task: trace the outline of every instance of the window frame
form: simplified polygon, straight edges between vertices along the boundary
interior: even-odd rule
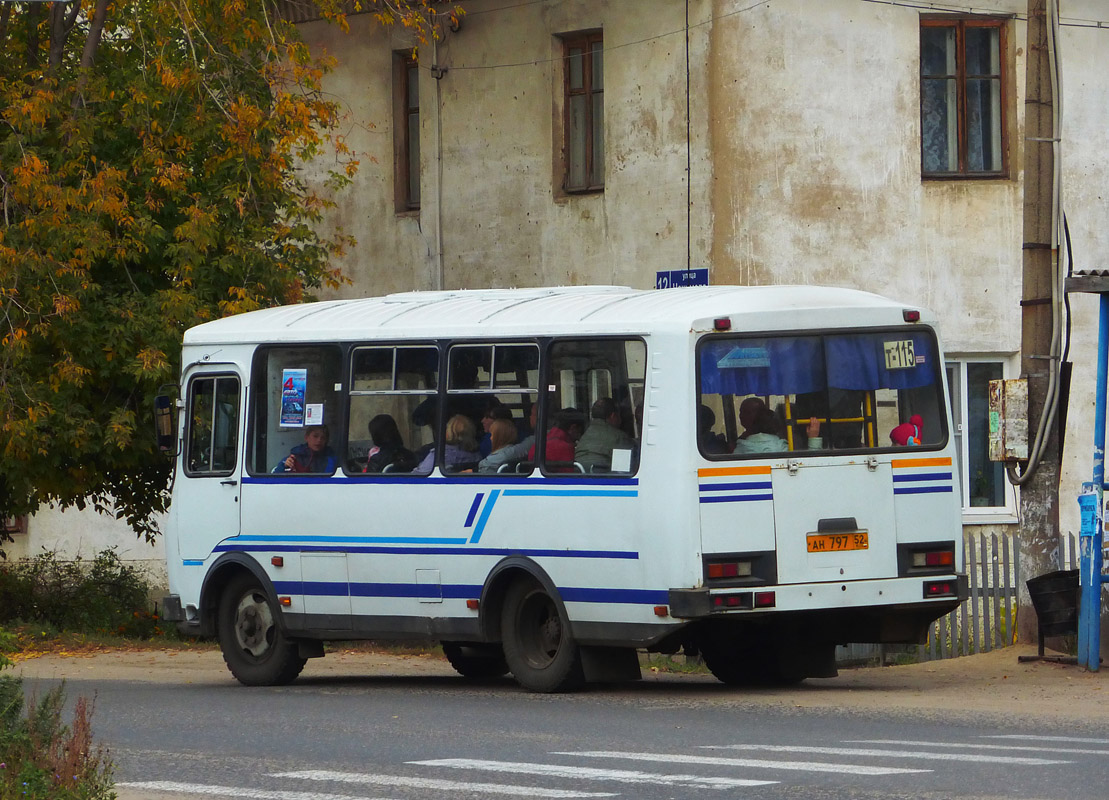
[[[397,214],[418,214],[421,208],[420,183],[420,156],[419,127],[420,111],[418,58],[415,49],[393,52],[394,160],[394,194],[395,210]],[[415,107],[410,102],[410,90],[415,86],[417,93]],[[413,119],[416,125],[416,139],[411,136]],[[415,178],[415,193],[413,193],[413,178]]]
[[[332,391],[337,402],[334,418],[323,421],[329,431],[329,446],[335,454],[336,465],[332,473],[305,473],[307,477],[325,477],[341,470],[342,466],[338,453],[339,443],[345,448],[348,434],[346,413],[347,377],[348,348],[338,342],[322,340],[307,342],[279,342],[269,341],[257,346],[251,357],[250,373],[247,382],[248,390],[244,399],[247,404],[246,425],[243,434],[245,441],[244,472],[251,477],[280,479],[294,473],[274,473],[268,461],[263,463],[263,469],[257,469],[259,450],[263,445],[263,439],[268,439],[270,432],[267,428],[265,437],[260,436],[259,429],[263,419],[269,425],[269,414],[261,412],[261,406],[267,402],[266,378],[270,355],[275,350],[332,351],[338,358],[338,366]]]
[[[956,70],[953,75],[926,77],[923,73],[923,48],[918,55],[919,104],[920,120],[920,164],[922,180],[985,180],[1008,179],[1011,174],[1009,136],[1013,123],[1008,112],[1011,79],[1008,52],[1008,17],[945,14],[941,15],[920,15],[920,33],[926,28],[953,28],[956,36],[955,48]],[[998,170],[970,171],[967,166],[968,147],[967,102],[967,80],[978,80],[984,78],[997,79],[1000,109],[998,118],[1001,162]],[[957,165],[955,170],[929,171],[925,169],[924,150],[925,145],[924,90],[927,81],[952,80],[956,83],[956,137]],[[998,30],[999,65],[997,73],[968,76],[966,69],[966,32],[968,28],[988,28]]]
[[[876,333],[899,333],[923,330],[929,338],[935,353],[940,353],[938,331],[933,327],[923,323],[916,326],[871,326],[844,328],[789,329],[764,331],[742,330],[706,334],[697,340],[695,348],[694,410],[698,409],[701,404],[703,382],[701,364],[702,349],[709,343],[719,340],[734,340],[767,339],[777,337],[823,337]],[[768,453],[710,453],[705,451],[699,435],[694,438],[698,455],[708,461],[726,463],[763,458],[833,457],[890,453],[903,456],[908,452],[936,452],[944,449],[955,433],[947,427],[946,414],[940,414],[940,439],[907,449],[902,446],[882,443],[882,436],[878,434],[875,447],[805,449]],[[934,378],[942,391],[946,367],[950,359],[945,355],[944,361],[934,367]],[[693,422],[696,430],[698,421],[695,416]]]
[[[563,77],[562,84],[563,119],[562,130],[562,162],[561,189],[566,195],[591,194],[604,192],[604,93],[603,30],[595,29],[561,36]],[[572,97],[586,96],[583,153],[585,182],[581,185],[573,185],[571,176],[574,172],[575,163],[572,159]],[[581,47],[582,53],[582,86],[576,89],[571,86],[572,69],[570,50]],[[601,153],[600,164],[596,163],[595,131],[598,125],[594,112],[594,96],[600,96],[600,117]],[[593,53],[598,50],[602,54],[600,88],[594,88]]]
[[[233,372],[201,372],[191,376],[188,381],[185,408],[185,426],[181,459],[182,468],[185,475],[190,478],[227,477],[235,475],[239,467],[243,432],[241,428],[243,396],[241,376]],[[198,470],[190,468],[190,455],[192,448],[193,421],[192,416],[197,384],[204,381],[211,381],[213,401],[218,395],[220,380],[230,380],[236,387],[237,400],[233,451],[235,456],[229,469],[217,470],[210,469]],[[212,449],[217,433],[217,426],[212,423],[208,446]],[[212,413],[214,417],[216,407],[213,402]]]
[[[963,355],[947,353],[945,357],[945,375],[950,378],[950,370],[955,370],[956,381],[949,381],[948,391],[952,418],[952,437],[956,445],[962,515],[965,524],[984,524],[1015,523],[1019,521],[1017,489],[1003,476],[1002,480],[1005,502],[1003,506],[975,506],[970,504],[971,497],[969,468],[963,465],[969,464],[969,433],[965,426],[972,424],[969,418],[969,397],[967,385],[967,366],[974,364],[997,364],[1001,366],[1001,379],[1010,379],[1012,360],[1009,356],[997,354]],[[979,423],[988,427],[988,417]]]

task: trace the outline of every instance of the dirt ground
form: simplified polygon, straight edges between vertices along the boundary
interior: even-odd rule
[[[1071,722],[1094,726],[1109,724],[1109,665],[1094,673],[1076,666],[1049,662],[1019,662],[1018,655],[1035,655],[1035,646],[1019,645],[979,655],[910,665],[845,669],[834,679],[811,679],[791,689],[726,690],[712,696],[715,702],[776,705],[797,708],[822,708],[968,714]],[[218,651],[114,651],[80,655],[44,655],[17,663],[15,672],[27,678],[114,680],[188,684],[233,682]],[[342,651],[308,662],[304,677],[449,676],[455,675],[445,660],[438,655]],[[659,672],[644,668],[644,681],[651,684],[653,700],[659,700],[659,692],[671,692],[677,702],[692,689],[705,700],[704,685],[716,683],[709,675]]]

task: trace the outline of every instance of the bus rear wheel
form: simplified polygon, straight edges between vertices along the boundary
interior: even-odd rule
[[[289,683],[297,677],[306,663],[306,659],[299,656],[297,644],[287,640],[278,621],[276,607],[257,579],[250,574],[242,574],[231,580],[222,595],[218,615],[218,636],[224,660],[234,677],[245,685],[281,685]]]
[[[535,581],[521,580],[512,584],[507,593],[502,620],[502,635],[505,660],[518,683],[530,691],[546,693],[569,691],[580,687],[584,682],[580,651],[570,632],[568,623],[555,600]]]
[[[473,679],[485,679],[501,677],[509,671],[503,652],[499,646],[491,645],[468,644],[455,642],[442,642],[443,652],[451,666],[462,676]]]

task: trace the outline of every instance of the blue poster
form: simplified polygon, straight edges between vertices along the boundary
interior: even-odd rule
[[[279,426],[283,428],[296,428],[303,427],[305,421],[306,369],[284,369],[282,375],[281,406]]]

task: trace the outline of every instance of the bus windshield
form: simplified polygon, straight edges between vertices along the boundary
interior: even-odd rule
[[[698,353],[700,402],[698,425],[700,451],[709,458],[745,457],[797,451],[894,449],[944,446],[947,436],[938,349],[931,330],[917,328],[841,333],[758,336],[708,336],[700,342]]]

